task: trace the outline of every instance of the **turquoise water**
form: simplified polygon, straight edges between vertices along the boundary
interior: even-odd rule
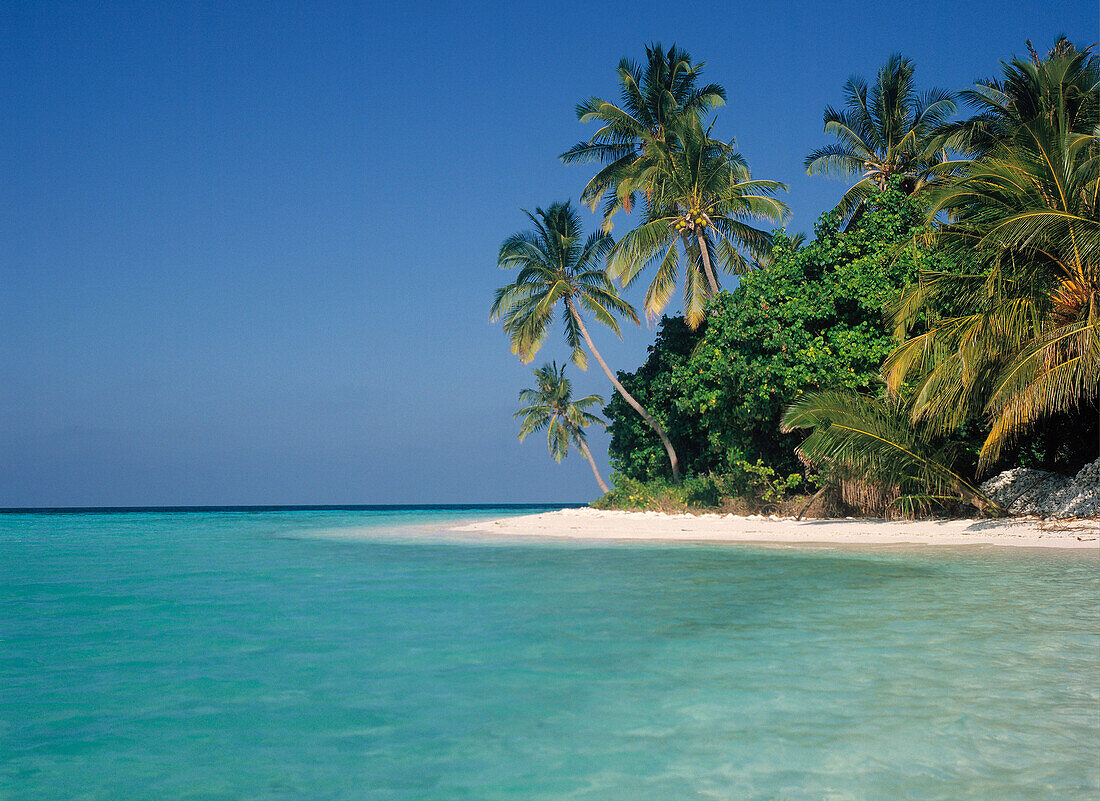
[[[1096,799],[1100,793],[1100,552],[881,549],[877,550],[506,542],[445,535],[438,528],[452,519],[498,513],[437,511],[38,515],[0,515],[0,799],[525,799],[762,799],[951,799]]]

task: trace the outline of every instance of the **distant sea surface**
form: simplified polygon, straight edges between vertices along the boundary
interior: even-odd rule
[[[687,799],[858,801],[881,799],[1036,801],[1100,797],[1100,552],[895,548],[869,549],[503,541],[445,531],[458,522],[530,509],[404,508],[0,515],[0,800],[281,799],[681,801]]]

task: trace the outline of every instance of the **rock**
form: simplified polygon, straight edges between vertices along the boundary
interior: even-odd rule
[[[1026,468],[1016,468],[1003,472],[983,483],[979,489],[1013,514],[1054,519],[1093,518],[1100,517],[1100,458],[1092,463],[1085,466],[1072,478],[1056,473]]]

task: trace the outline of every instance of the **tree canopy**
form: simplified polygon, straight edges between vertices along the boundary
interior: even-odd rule
[[[852,230],[841,230],[839,213],[831,212],[819,218],[813,243],[799,247],[783,233],[777,236],[771,262],[741,277],[739,286],[712,299],[700,329],[692,333],[679,318],[664,318],[646,362],[634,373],[620,375],[623,384],[665,422],[687,469],[694,473],[726,472],[741,462],[762,460],[784,473],[800,469],[794,450],[802,435],[780,433],[779,425],[784,407],[805,392],[833,387],[867,391],[881,384],[880,365],[893,346],[886,310],[929,255],[915,247],[896,252],[923,223],[922,209],[900,191],[889,189],[872,200],[866,213]],[[610,449],[613,467],[633,479],[649,479],[665,474],[647,432],[639,428],[614,398],[605,410],[613,437]]]

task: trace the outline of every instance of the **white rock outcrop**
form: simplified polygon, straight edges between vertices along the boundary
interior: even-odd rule
[[[1072,478],[1056,473],[1026,468],[1016,468],[1003,472],[983,483],[980,488],[988,496],[1015,515],[1036,516],[1049,519],[1100,518],[1100,458],[1084,467]]]

